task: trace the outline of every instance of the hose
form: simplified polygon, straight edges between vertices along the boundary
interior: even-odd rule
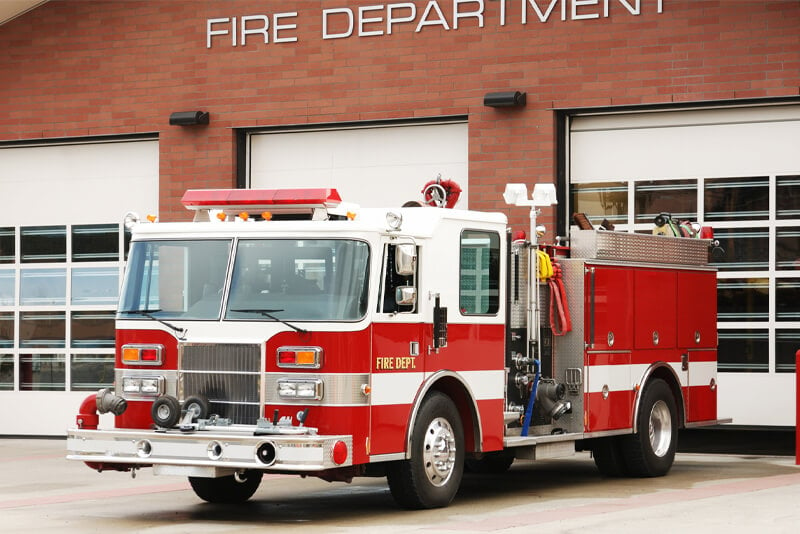
[[[531,421],[534,404],[537,393],[538,385],[540,378],[540,361],[535,359],[533,361],[535,368],[535,375],[531,390],[531,391],[522,426],[521,436],[524,437],[528,436],[528,432]]]
[[[563,282],[561,266],[556,262],[553,266],[554,275],[547,280],[551,293],[550,312],[550,323],[553,335],[558,336],[562,336],[571,331],[571,319],[569,313],[566,293]]]

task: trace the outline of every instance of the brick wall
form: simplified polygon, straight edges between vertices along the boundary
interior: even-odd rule
[[[377,5],[372,1],[135,1],[51,1],[0,27],[0,141],[149,132],[160,133],[161,220],[187,218],[178,200],[187,187],[232,187],[235,182],[235,128],[450,115],[469,115],[470,207],[481,209],[503,209],[501,191],[507,181],[554,181],[555,139],[553,109],[705,101],[800,95],[800,3],[796,1],[740,1],[662,0],[641,0],[641,15],[631,15],[624,5],[636,6],[637,0],[597,0],[596,4],[574,4],[572,0],[556,0],[547,22],[542,23],[527,0],[484,0],[484,26],[474,17],[462,18],[454,30],[452,0],[438,2],[449,28],[431,24],[414,31],[429,2],[418,2],[416,22],[393,25],[391,36],[386,34],[386,11],[367,11],[364,16],[385,19],[364,25],[364,31],[382,31],[385,35],[322,40],[322,9]],[[246,46],[230,46],[230,36],[214,36],[211,49],[206,47],[206,19],[293,12],[298,16],[278,21],[298,28],[281,30],[279,37],[297,36],[297,42],[264,42],[250,35]],[[523,110],[499,110],[482,106],[486,91],[526,90],[529,104]],[[211,112],[211,125],[186,129],[167,125],[170,112],[199,109]],[[340,12],[330,18],[329,32],[345,32],[346,19]],[[481,3],[461,0],[460,13],[475,11]],[[521,6],[527,5],[528,24],[521,24]],[[396,17],[408,16],[410,9],[397,9]],[[537,0],[544,12],[551,0]],[[571,21],[574,8],[576,16],[599,16]],[[504,2],[506,24],[499,24]],[[426,21],[439,18],[433,10]],[[602,16],[607,1],[610,16]],[[561,20],[562,5],[569,20]]]

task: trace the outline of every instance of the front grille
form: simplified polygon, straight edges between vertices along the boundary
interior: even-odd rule
[[[209,402],[209,413],[230,419],[237,424],[255,424],[261,415],[260,404],[260,377],[261,355],[260,344],[182,344],[180,348],[180,374],[179,383],[180,393],[183,399],[193,395],[204,396]]]

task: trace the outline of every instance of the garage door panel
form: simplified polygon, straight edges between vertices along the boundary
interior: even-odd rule
[[[572,183],[615,180],[656,179],[761,175],[767,169],[776,174],[797,172],[797,141],[800,137],[800,106],[788,106],[775,110],[755,109],[690,112],[654,112],[650,114],[623,114],[612,117],[577,117],[572,126],[570,141],[570,170]]]
[[[335,130],[288,132],[256,134],[251,137],[250,154],[250,187],[255,188],[305,187],[330,187],[338,189],[344,200],[367,206],[398,205],[408,200],[420,200],[422,185],[440,175],[444,179],[456,180],[464,190],[457,206],[463,208],[467,207],[467,162],[468,154],[467,125],[463,123],[449,123]]]

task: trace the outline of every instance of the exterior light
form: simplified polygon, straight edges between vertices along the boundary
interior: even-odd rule
[[[484,99],[484,106],[497,108],[500,107],[524,107],[526,104],[526,93],[518,91],[506,91],[504,92],[493,92],[485,94]]]
[[[168,120],[170,125],[186,126],[201,125],[205,125],[209,124],[209,113],[201,111],[185,111],[181,112],[172,112]]]
[[[388,226],[391,231],[399,231],[401,227],[403,219],[402,214],[395,212],[386,212],[386,221]]]
[[[557,204],[557,198],[555,185],[551,183],[536,183],[532,195],[533,206],[548,206]]]

